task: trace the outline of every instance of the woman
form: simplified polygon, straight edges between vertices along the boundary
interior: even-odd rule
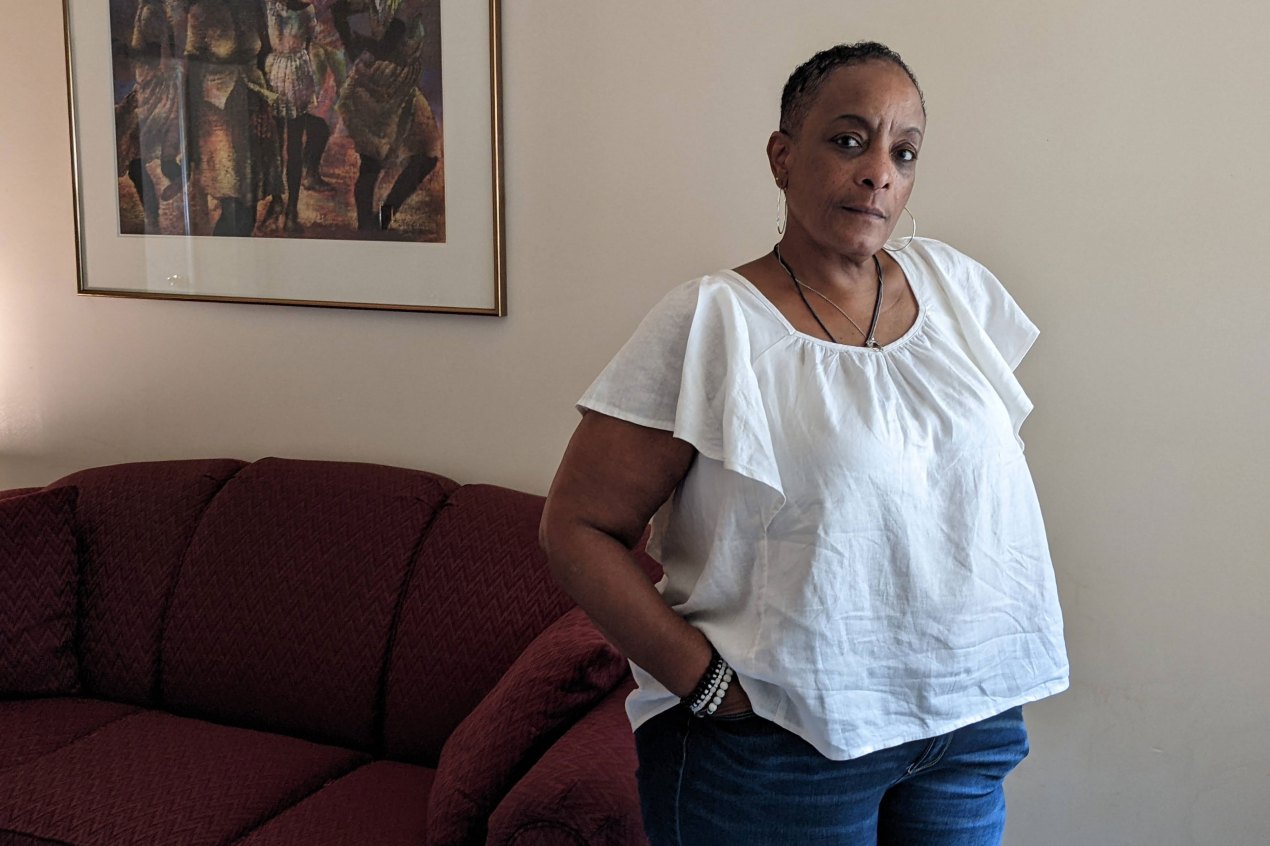
[[[184,187],[184,156],[181,119],[185,95],[182,40],[185,12],[181,4],[166,0],[144,0],[138,5],[128,46],[136,82],[135,87],[120,109],[121,125],[135,126],[135,137],[127,140],[124,165],[141,201],[145,227],[147,233],[184,234],[183,222],[166,204],[181,194]]]
[[[271,89],[276,95],[274,102],[280,154],[284,167],[287,196],[284,213],[282,197],[277,193],[272,197],[267,216],[271,221],[284,216],[283,226],[288,233],[299,234],[303,229],[299,220],[298,205],[303,173],[306,129],[310,126],[306,118],[317,100],[317,76],[310,50],[316,29],[316,11],[308,0],[267,0],[265,7],[268,33],[271,49],[265,59],[265,75]]]
[[[1020,706],[1066,688],[1068,662],[1045,535],[1017,431],[1031,406],[1012,373],[1037,331],[987,269],[938,241],[907,238],[901,250],[883,250],[912,192],[926,114],[917,82],[898,55],[878,43],[860,43],[825,50],[794,71],[782,95],[780,128],[768,139],[769,166],[788,207],[780,244],[761,259],[679,286],[658,305],[580,401],[583,416],[549,494],[541,532],[554,574],[633,664],[639,687],[627,704],[636,733],[644,821],[652,843],[998,844],[1004,821],[1002,779],[1028,753]],[[628,553],[653,517],[652,551],[666,569],[659,593]]]
[[[338,0],[332,7],[333,22],[353,63],[336,107],[359,157],[359,172],[353,189],[359,231],[388,230],[396,214],[439,163],[442,153],[442,135],[431,107],[418,86],[425,67],[426,47],[425,4],[411,0],[380,2],[376,0]],[[374,202],[379,178],[396,161],[403,163],[377,210]],[[350,18],[358,12],[365,13],[370,30],[369,38],[354,31]]]
[[[258,65],[265,29],[262,6],[230,0],[199,0],[189,3],[185,52],[189,79],[189,119],[194,139],[194,163],[199,180],[190,190],[203,193],[191,202],[192,233],[206,235],[206,218],[211,211],[208,198],[214,199],[219,211],[210,233],[215,236],[250,237],[255,232],[258,199],[278,193],[277,153],[268,115],[277,96],[269,89]]]

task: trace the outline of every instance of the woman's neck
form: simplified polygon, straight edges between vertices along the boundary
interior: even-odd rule
[[[799,280],[826,293],[834,292],[842,297],[853,298],[859,296],[872,299],[876,294],[877,272],[874,254],[854,255],[845,255],[826,248],[792,230],[788,230],[778,245],[781,256],[797,274]]]

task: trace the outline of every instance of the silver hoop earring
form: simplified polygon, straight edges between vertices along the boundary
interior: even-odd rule
[[[906,206],[904,210],[909,216],[912,222],[912,226],[911,233],[905,238],[893,241],[889,239],[884,245],[884,249],[891,252],[895,252],[902,251],[908,247],[912,240],[916,237],[917,231],[917,225],[915,217],[910,210]]]
[[[787,222],[787,210],[785,193],[782,187],[778,186],[778,195],[776,215],[776,231],[778,235],[783,235],[785,231]]]

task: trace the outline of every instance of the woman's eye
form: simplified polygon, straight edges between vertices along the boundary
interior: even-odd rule
[[[909,163],[916,161],[917,157],[917,154],[915,150],[905,148],[897,151],[896,154],[897,158],[902,162]]]
[[[834,143],[840,147],[849,148],[857,148],[862,146],[860,140],[853,136],[840,136],[834,139]]]

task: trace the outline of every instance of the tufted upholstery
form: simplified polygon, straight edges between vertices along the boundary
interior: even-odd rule
[[[125,717],[67,746],[29,762],[0,772],[0,818],[6,827],[65,842],[114,844],[167,843],[193,846],[222,843],[254,827],[365,760],[352,750],[321,746],[274,734],[251,732],[149,711]]]
[[[71,486],[0,499],[0,607],[8,610],[0,616],[0,688],[27,694],[75,693],[78,687],[78,663],[73,643],[77,605],[76,550],[72,509],[78,492]]]
[[[528,775],[510,790],[489,819],[489,843],[513,843],[517,846],[559,846],[566,843],[593,846],[623,846],[644,841],[637,792],[612,793],[604,788],[603,774],[613,769],[633,771],[637,763],[633,745],[610,746],[606,739],[629,728],[623,701],[635,685],[629,677],[576,723],[539,758]],[[555,787],[546,798],[533,789],[534,784],[550,783]],[[598,759],[591,750],[606,748],[610,757]]]
[[[388,756],[436,766],[444,740],[492,687],[530,641],[573,604],[545,573],[545,561],[538,548],[537,531],[543,500],[528,494],[486,485],[470,485],[456,491],[441,511],[420,553],[429,566],[419,568],[404,598],[387,681],[385,744]],[[435,689],[435,678],[451,680],[443,689]]]
[[[556,737],[571,726],[622,679],[627,670],[611,644],[593,627],[581,608],[574,608],[553,623],[529,645],[494,687],[458,727],[445,746],[438,780],[430,797],[432,830],[449,842],[485,841],[486,819],[514,783]]]
[[[428,835],[427,803],[419,799],[429,794],[435,775],[434,770],[387,761],[378,761],[359,768],[347,776],[329,784],[235,843],[235,846],[338,846],[364,842],[366,832],[375,831],[375,846],[415,846],[425,842]]]
[[[426,529],[455,483],[432,474],[354,464],[266,459],[243,469],[229,481],[205,512],[185,558],[168,613],[162,649],[161,691],[168,709],[241,725],[256,726],[371,751],[374,746],[376,706],[396,606]]]
[[[473,834],[445,839],[427,827],[431,811],[458,822],[451,831],[484,832],[486,821],[461,822],[475,810],[460,795],[428,805],[434,782],[458,783],[437,762],[462,761],[463,779],[494,786],[480,807],[483,816],[511,789],[554,807],[555,782],[525,774],[562,734],[628,674],[622,661],[577,611],[553,631],[546,662],[578,662],[543,673],[544,658],[517,658],[573,605],[549,577],[535,539],[542,498],[488,485],[461,486],[436,474],[377,465],[269,458],[249,464],[231,459],[137,463],[83,470],[44,488],[78,492],[73,517],[78,612],[69,695],[50,698],[0,686],[0,846],[41,843],[112,846],[152,844],[385,844],[486,842]],[[600,731],[587,753],[618,764],[596,775],[595,790],[639,828],[629,725]],[[513,743],[523,751],[514,755],[444,754],[450,737],[500,750]],[[0,593],[0,615],[40,614],[39,600]],[[519,663],[518,678],[538,680],[531,696],[524,681],[498,685],[510,666]],[[38,494],[0,490],[0,505]],[[521,842],[514,815],[500,842]],[[480,773],[481,761],[509,772]]]
[[[135,706],[97,700],[69,698],[0,701],[0,725],[5,728],[0,734],[0,772],[27,763],[91,733],[111,722],[137,711]]]
[[[80,541],[81,657],[84,686],[99,697],[149,706],[157,702],[156,673],[162,620],[183,556],[204,509],[228,478],[244,465],[238,460],[139,463],[99,468],[72,474],[59,482],[79,489],[76,517]]]

